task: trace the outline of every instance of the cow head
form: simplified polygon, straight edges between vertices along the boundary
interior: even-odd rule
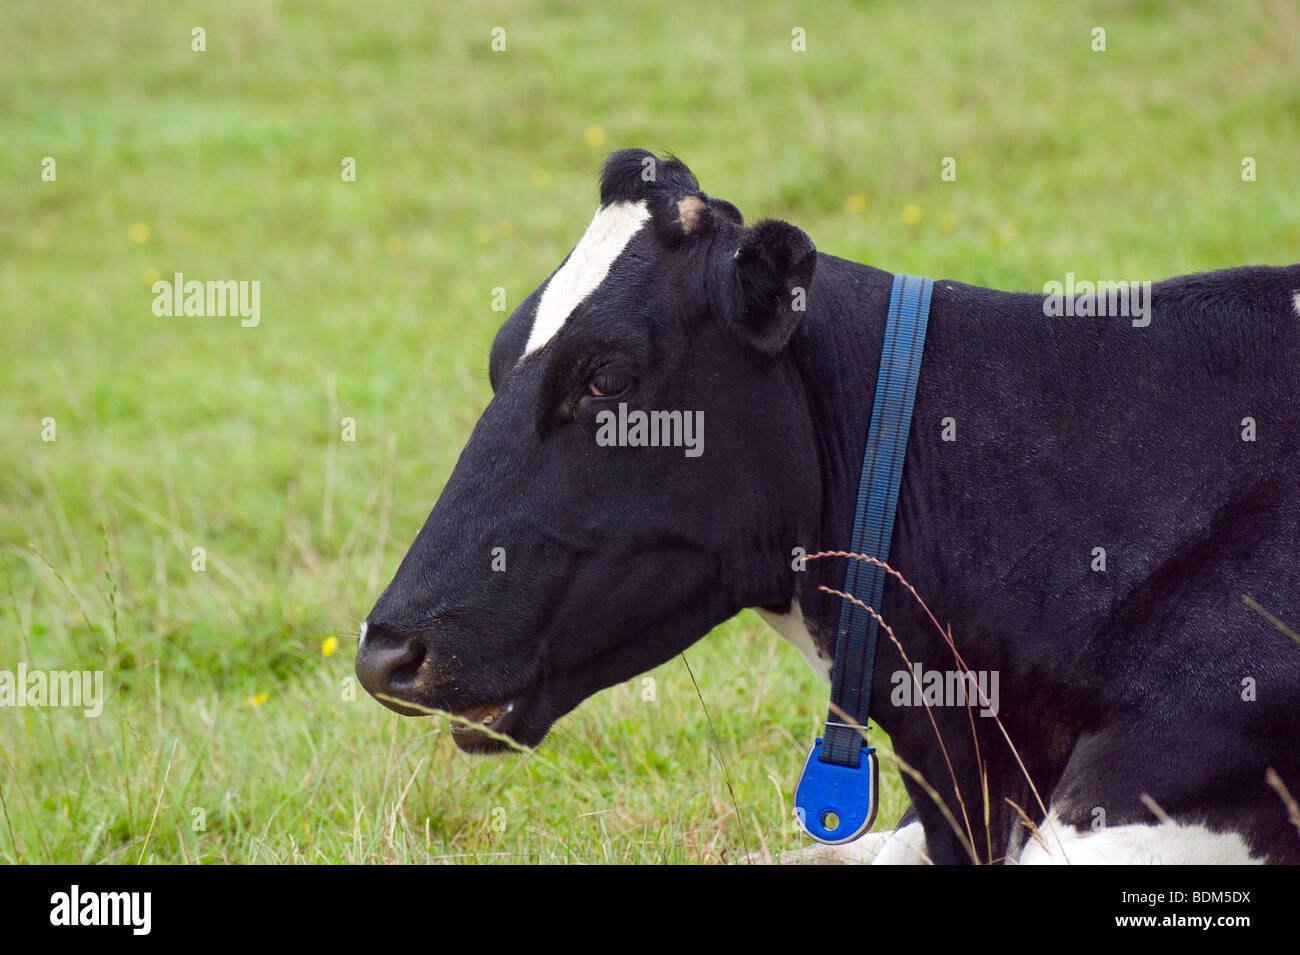
[[[556,271],[516,309],[497,335],[490,356],[491,399],[427,521],[364,624],[355,666],[361,684],[397,712],[418,713],[421,706],[459,713],[468,723],[455,734],[462,749],[487,752],[501,745],[471,725],[482,723],[528,746],[539,743],[556,720],[590,695],[666,661],[745,606],[787,607],[791,599],[791,555],[820,509],[817,458],[805,386],[791,354],[817,257],[809,237],[787,223],[767,220],[747,229],[734,205],[705,195],[685,165],[636,149],[612,154],[604,167],[598,211],[581,240]]]

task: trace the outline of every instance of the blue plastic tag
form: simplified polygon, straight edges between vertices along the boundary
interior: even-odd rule
[[[869,830],[874,821],[878,806],[878,762],[873,748],[863,746],[857,769],[820,760],[822,739],[818,737],[809,755],[795,794],[795,811],[801,825],[810,836],[820,842],[833,845],[851,842]]]

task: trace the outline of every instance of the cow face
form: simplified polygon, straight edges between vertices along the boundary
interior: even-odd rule
[[[771,221],[746,229],[733,205],[704,195],[686,166],[634,149],[613,154],[605,165],[599,210],[581,241],[551,277],[524,301],[500,330],[492,347],[490,373],[494,394],[423,528],[364,624],[355,667],[363,687],[400,713],[435,707],[464,717],[455,737],[463,749],[485,751],[502,745],[473,727],[483,723],[527,746],[540,743],[553,722],[591,694],[666,661],[745,606],[788,606],[791,596],[791,554],[820,498],[807,395],[790,351],[817,261],[811,240],[787,223]]]

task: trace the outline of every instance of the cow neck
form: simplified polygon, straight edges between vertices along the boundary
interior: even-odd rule
[[[873,823],[878,802],[878,761],[866,738],[878,629],[878,609],[881,605],[895,517],[932,296],[933,280],[897,274],[892,281],[867,435],[854,506],[850,552],[872,560],[849,559],[842,590],[854,599],[842,599],[831,680],[831,702],[824,735],[814,743],[796,793],[796,811],[806,832],[823,843],[840,844],[858,838]]]

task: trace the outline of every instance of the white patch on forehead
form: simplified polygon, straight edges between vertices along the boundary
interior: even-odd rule
[[[522,359],[543,346],[554,337],[574,310],[603,282],[615,260],[652,214],[643,200],[636,202],[616,202],[599,208],[586,232],[563,265],[553,276],[542,293]]]

